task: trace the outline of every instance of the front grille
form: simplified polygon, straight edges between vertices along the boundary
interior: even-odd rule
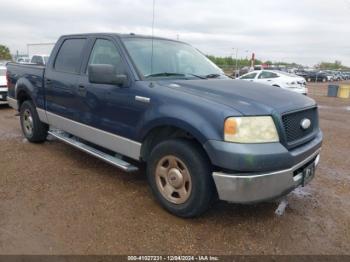
[[[287,142],[288,144],[292,144],[310,135],[316,130],[318,129],[318,115],[317,108],[313,108],[305,110],[291,113],[288,113],[282,116],[282,120],[286,136]],[[311,125],[308,129],[304,130],[301,126],[301,121],[306,118],[311,121]]]

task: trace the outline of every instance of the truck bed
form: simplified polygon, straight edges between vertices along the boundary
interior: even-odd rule
[[[16,89],[15,87],[20,85],[24,82],[26,82],[27,86],[31,88],[34,93],[37,94],[42,93],[39,91],[43,91],[44,81],[44,77],[45,67],[43,66],[31,64],[7,63],[7,70],[9,78],[8,91],[8,96],[11,98],[16,98]]]

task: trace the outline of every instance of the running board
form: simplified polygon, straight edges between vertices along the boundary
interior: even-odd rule
[[[103,152],[89,145],[85,144],[78,139],[74,136],[70,134],[60,130],[50,130],[48,133],[59,140],[60,140],[68,144],[85,152],[102,160],[127,172],[133,172],[138,170],[139,169],[135,166],[123,160],[117,156],[113,156],[109,154]]]

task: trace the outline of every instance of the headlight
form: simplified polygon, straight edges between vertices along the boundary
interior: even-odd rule
[[[226,119],[224,126],[224,140],[228,142],[245,143],[258,143],[279,142],[279,137],[274,122],[271,116],[260,116],[256,117],[230,117]]]

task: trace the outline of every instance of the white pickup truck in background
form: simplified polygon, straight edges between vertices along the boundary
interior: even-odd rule
[[[8,92],[6,76],[6,67],[1,65],[0,66],[0,102],[6,101],[7,93]]]

